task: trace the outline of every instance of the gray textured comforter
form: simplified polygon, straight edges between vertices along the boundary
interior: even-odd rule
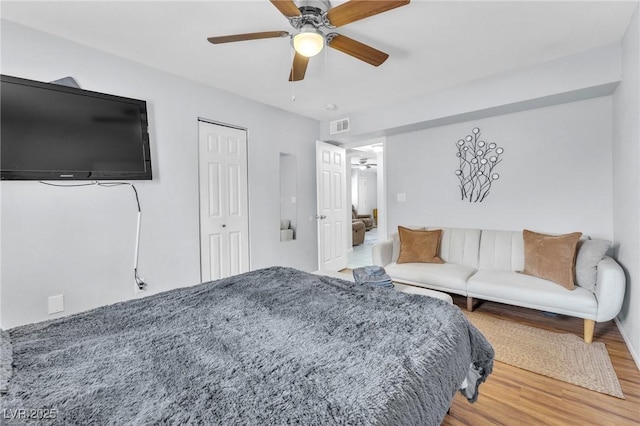
[[[22,415],[36,418],[49,409],[56,418],[42,420],[41,424],[193,424],[248,425],[289,424],[320,425],[337,424],[360,425],[439,425],[461,383],[471,372],[479,373],[478,385],[492,371],[493,349],[457,308],[437,299],[385,289],[373,289],[333,278],[312,275],[289,268],[275,267],[104,307],[65,318],[9,329],[13,352],[13,370],[6,393],[2,396],[3,422],[23,423]],[[477,396],[474,386],[468,396],[473,401]],[[20,413],[16,410],[42,410]]]

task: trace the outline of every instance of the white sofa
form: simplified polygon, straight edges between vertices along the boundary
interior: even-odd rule
[[[474,298],[525,307],[584,319],[584,339],[588,344],[592,342],[595,323],[613,319],[620,311],[625,290],[625,275],[619,263],[605,255],[597,265],[597,278],[594,291],[578,286],[570,290],[550,281],[516,272],[524,270],[524,243],[522,231],[501,231],[455,228],[423,227],[428,230],[443,229],[439,255],[445,264],[425,263],[396,263],[393,258],[394,244],[392,239],[373,246],[373,263],[383,267],[395,282],[403,283],[466,296],[468,310],[472,310]],[[396,252],[400,243],[396,238]]]

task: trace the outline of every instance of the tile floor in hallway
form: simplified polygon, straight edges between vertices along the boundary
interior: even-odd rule
[[[372,265],[372,248],[378,239],[377,228],[373,228],[365,233],[365,243],[354,246],[352,251],[348,253],[348,261],[347,268],[352,269],[369,265]]]

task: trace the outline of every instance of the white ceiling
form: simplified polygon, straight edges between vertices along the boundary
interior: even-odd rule
[[[292,84],[287,81],[292,59],[292,50],[288,38],[258,40],[216,45],[208,43],[206,37],[241,33],[292,29],[284,16],[267,1],[9,1],[1,0],[1,18],[12,21],[271,105],[320,120],[326,120],[420,95],[449,86],[551,59],[621,40],[638,3],[634,1],[532,1],[412,1],[409,5],[341,27],[336,31],[389,53],[389,59],[377,68],[332,49],[326,49],[310,61],[305,80]],[[337,111],[326,111],[325,104],[337,104]],[[333,6],[345,1],[332,1]]]

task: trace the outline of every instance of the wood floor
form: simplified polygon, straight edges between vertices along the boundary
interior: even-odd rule
[[[606,346],[626,399],[623,400],[513,367],[496,361],[493,373],[481,387],[478,401],[472,405],[460,394],[456,395],[449,415],[445,417],[442,425],[634,425],[640,425],[640,374],[614,322],[597,323],[593,342],[603,342]],[[564,316],[548,317],[538,311],[490,302],[483,302],[473,311],[556,332],[570,332],[582,337],[583,320]],[[466,310],[466,298],[453,294],[455,304]]]

